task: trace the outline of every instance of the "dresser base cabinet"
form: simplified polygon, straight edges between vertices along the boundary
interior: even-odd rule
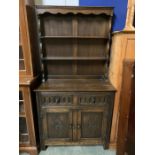
[[[73,87],[74,86],[73,82],[79,81],[78,80],[66,80],[67,84],[68,81],[72,82],[72,86],[71,85],[70,91],[65,92],[57,91],[52,91],[55,87],[54,83],[51,87],[46,88],[46,82],[39,87],[36,91],[37,98],[38,116],[40,128],[40,136],[42,149],[45,149],[45,146],[54,145],[103,145],[105,149],[108,148],[111,123],[113,107],[114,96],[115,92],[114,89],[106,89],[99,92],[97,91],[91,91],[87,92],[79,91],[75,90],[74,93],[72,90],[80,87]],[[65,82],[64,84],[63,89],[65,89]],[[59,87],[60,91],[62,89]],[[88,87],[87,83],[86,84]]]

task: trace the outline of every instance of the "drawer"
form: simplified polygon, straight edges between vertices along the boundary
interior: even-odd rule
[[[55,94],[49,93],[42,93],[40,94],[41,100],[41,106],[59,106],[72,105],[73,103],[73,95],[67,94],[63,94],[59,93]]]
[[[40,94],[39,92],[40,104],[42,106],[74,106],[78,105],[77,106],[81,105],[82,107],[83,105],[90,106],[103,106],[107,104],[113,103],[114,97],[114,92],[104,92],[98,93],[94,92],[78,93],[65,93],[57,92],[53,93],[49,92],[41,92]]]
[[[98,94],[96,93],[84,94],[78,95],[78,105],[97,106],[97,105],[101,106],[105,106],[103,105],[113,103],[114,97],[114,93],[112,92],[106,92]]]

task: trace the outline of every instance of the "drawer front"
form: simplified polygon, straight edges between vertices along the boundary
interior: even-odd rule
[[[73,95],[66,94],[56,93],[58,94],[46,93],[41,93],[41,106],[62,106],[69,105],[67,106],[72,105],[73,105]]]
[[[78,98],[78,105],[97,106],[103,106],[110,103],[113,103],[114,97],[114,93],[112,92],[102,92],[104,93],[96,94],[98,93],[83,94],[79,95]]]

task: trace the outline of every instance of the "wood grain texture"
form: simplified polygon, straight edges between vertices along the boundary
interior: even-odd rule
[[[129,30],[127,31],[135,30],[134,26],[133,26],[135,11],[135,0],[128,0],[128,4],[127,13],[126,21],[124,30]]]
[[[37,135],[37,124],[34,117],[35,115],[35,102],[34,93],[30,90],[35,88],[39,85],[40,77],[39,75],[40,69],[38,45],[37,27],[36,24],[36,15],[34,5],[34,1],[32,0],[20,0],[19,3],[19,36],[20,40],[19,41],[19,89],[19,141],[19,152],[28,153],[31,155],[37,155],[38,153],[37,147],[38,143],[36,135]]]
[[[40,131],[40,135],[42,139],[42,148],[45,148],[46,145],[60,145],[64,144],[65,145],[86,144],[99,144],[103,143],[105,149],[108,146],[110,133],[109,134],[112,115],[112,111],[114,96],[114,92],[109,92],[109,98],[105,97],[104,99],[99,101],[97,97],[100,96],[104,96],[107,92],[80,92],[73,92],[75,93],[70,92],[66,93],[67,92],[52,92],[52,89],[51,92],[37,92],[39,113],[39,120],[41,127]],[[58,100],[57,105],[44,104],[40,96],[48,96],[46,95],[55,96]],[[61,96],[64,96],[65,93],[66,95],[73,94],[73,103],[71,106],[70,104],[61,106]],[[85,96],[89,95],[90,96],[87,102],[88,102],[87,106],[80,105],[79,95],[81,96]],[[94,101],[92,101],[92,95],[96,96],[95,105],[88,105],[90,104],[94,104]],[[52,102],[49,97],[44,101],[47,103]],[[102,105],[97,104],[100,102]],[[106,102],[102,104],[101,102]]]
[[[120,108],[119,113],[120,111],[119,118],[118,132],[117,149],[117,155],[124,155],[125,153],[130,155],[134,155],[135,153],[135,135],[134,137],[135,129],[135,120],[134,116],[135,100],[135,91],[134,80],[135,76],[134,71],[134,61],[124,61],[123,66],[122,86],[121,92],[120,103]],[[126,84],[126,80],[128,81]]]
[[[36,118],[36,103],[34,93],[31,91],[35,88],[40,84],[40,77],[30,78],[24,78],[20,77],[19,82],[19,104],[22,103],[22,108],[20,105],[19,114],[20,123],[19,121],[19,127],[21,138],[19,141],[19,151],[20,149],[23,153],[25,149],[26,152],[29,152],[35,155],[35,152],[37,155],[38,145],[38,126]]]
[[[27,134],[28,138],[28,144],[27,141],[25,144],[24,142],[26,141],[22,141],[22,138],[21,141],[20,146],[36,146],[36,140],[35,142],[36,138],[35,135],[33,118],[32,109],[32,103],[30,89],[27,85],[27,87],[20,86],[20,91],[22,92],[24,104],[25,118],[20,118],[20,123],[21,121],[20,125],[21,133],[27,133],[28,135]]]
[[[39,74],[40,70],[39,51],[38,43],[38,39],[36,19],[36,15],[34,6],[34,2],[29,0],[20,0],[19,3],[19,29],[20,33],[19,50],[19,76],[22,77],[33,77]]]
[[[113,11],[112,8],[100,8],[96,7],[92,8],[90,7],[86,8],[76,7],[63,7],[41,6],[37,6],[38,19],[40,22],[40,43],[42,46],[41,50],[43,69],[43,74],[45,77],[44,81],[53,76],[61,76],[65,75],[71,76],[92,75],[92,77],[95,75],[101,75],[105,76],[107,71],[106,67],[108,63],[109,54],[109,50],[111,23],[112,19],[111,16],[107,16],[102,13],[108,10],[111,15]],[[94,14],[93,9],[97,11],[102,11],[101,14]],[[99,61],[99,57],[108,59],[106,61]],[[56,60],[63,60],[58,62],[56,61],[51,61],[55,59]],[[78,14],[74,14],[74,11],[78,11]],[[68,11],[70,13],[64,13],[64,11]],[[39,11],[45,11],[43,14]],[[92,62],[86,60],[94,60]],[[86,61],[79,61],[84,59]],[[71,61],[66,61],[69,59]],[[64,59],[61,58],[64,57]]]
[[[117,32],[113,34],[112,43],[112,51],[110,61],[109,73],[109,77],[111,82],[117,90],[115,98],[114,107],[113,119],[112,124],[112,128],[110,142],[113,148],[116,148],[117,135],[118,125],[119,109],[120,97],[122,78],[122,71],[123,61],[126,60],[134,60],[135,58],[135,38],[134,31],[124,31],[120,32]]]
[[[20,147],[19,153],[28,153],[30,155],[38,155],[38,149],[37,151],[36,147]]]
[[[64,6],[53,6],[47,5],[49,6],[42,5],[38,5],[36,6],[38,14],[43,14],[47,13],[56,14],[62,13],[60,14],[67,14],[71,13],[73,14],[77,14],[81,13],[86,15],[91,14],[98,15],[103,14],[107,16],[112,16],[113,14],[113,7],[80,7]]]
[[[115,91],[115,89],[109,82],[105,82],[105,81],[101,79],[102,80],[94,79],[54,79],[52,80],[48,80],[44,83],[43,83],[34,91],[45,91],[50,92],[50,91],[54,92],[63,91],[82,92],[86,91],[91,92],[93,91],[97,92],[101,91],[102,93],[103,89],[105,91]]]

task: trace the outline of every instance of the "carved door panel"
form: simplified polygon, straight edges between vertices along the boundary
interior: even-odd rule
[[[102,142],[102,138],[104,133],[104,110],[102,108],[98,109],[94,109],[90,108],[92,109],[83,109],[79,110],[78,115],[78,126],[77,124],[78,130],[78,139],[81,141],[89,141],[95,142],[97,143]]]
[[[46,109],[47,108],[43,109],[43,135],[44,143],[46,144],[54,142],[72,141],[72,111],[71,111],[68,109],[56,109],[50,108]]]

